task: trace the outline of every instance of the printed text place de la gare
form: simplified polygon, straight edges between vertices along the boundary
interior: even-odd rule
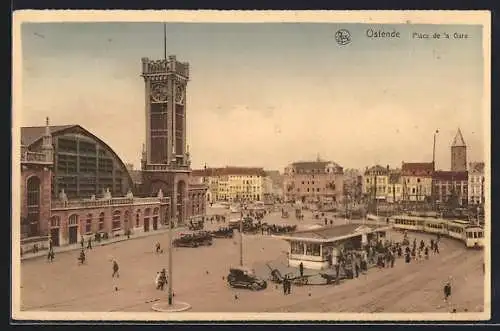
[[[375,39],[397,39],[401,37],[400,32],[395,30],[395,29],[386,30],[382,29],[374,29],[370,28],[366,30],[366,35],[368,38]]]

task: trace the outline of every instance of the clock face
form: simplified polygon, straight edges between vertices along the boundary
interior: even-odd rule
[[[177,85],[176,88],[176,97],[175,99],[176,103],[183,104],[184,102],[184,89],[181,85]]]
[[[151,90],[151,97],[153,101],[158,102],[165,102],[167,99],[167,86],[163,84],[153,84]]]

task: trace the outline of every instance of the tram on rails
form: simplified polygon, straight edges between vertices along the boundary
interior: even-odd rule
[[[390,222],[393,228],[397,229],[422,232],[445,236],[462,241],[467,248],[480,248],[484,247],[484,230],[482,226],[472,224],[467,221],[457,220],[450,220],[435,218],[431,218],[403,215],[390,217]]]

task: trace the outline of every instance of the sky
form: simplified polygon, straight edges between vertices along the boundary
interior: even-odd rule
[[[361,169],[376,164],[400,167],[402,162],[432,162],[433,135],[436,130],[436,168],[447,170],[450,166],[450,145],[459,127],[467,144],[469,161],[484,161],[484,152],[483,83],[482,27],[473,25],[412,25],[292,23],[172,23],[167,25],[167,53],[190,63],[190,79],[187,90],[187,137],[194,169],[207,166],[254,166],[280,170],[292,162],[320,158],[334,161],[344,167]],[[163,23],[22,23],[22,56],[23,66],[21,126],[41,126],[48,115],[52,125],[79,124],[106,142],[127,163],[132,163],[139,169],[142,145],[145,141],[145,105],[144,82],[141,76],[141,57],[163,58]],[[448,32],[452,37],[448,40],[420,40],[410,38],[413,32],[432,33]],[[366,30],[399,31],[399,39],[375,39],[367,37]],[[342,28],[351,32],[351,43],[341,46],[335,41],[335,32]],[[453,39],[453,32],[467,34],[467,39]]]

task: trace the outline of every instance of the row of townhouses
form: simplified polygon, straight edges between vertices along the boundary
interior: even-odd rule
[[[460,130],[458,130],[451,146],[451,170],[436,170],[434,162],[417,163],[413,162],[403,162],[400,169],[392,169],[378,165],[366,168],[363,177],[362,191],[364,196],[372,199],[391,203],[404,201],[438,203],[448,203],[454,201],[460,206],[469,205],[476,205],[484,203],[485,187],[485,162],[467,162],[466,145]]]

